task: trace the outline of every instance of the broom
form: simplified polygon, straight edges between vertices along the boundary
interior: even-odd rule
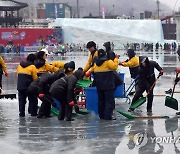
[[[148,92],[145,97],[142,97],[137,100],[137,101],[132,104],[131,103],[130,109],[133,110],[140,106],[144,103],[146,102],[146,98],[150,93],[150,92],[154,87],[157,81],[161,75],[158,75],[157,79],[156,79],[150,88]]]
[[[147,119],[152,118],[152,119],[163,118],[167,119],[170,117],[168,116],[137,116],[129,114],[128,113],[117,110],[117,112],[129,119],[132,119],[143,118],[141,119],[145,118],[149,118]]]
[[[171,95],[172,96],[166,96],[165,101],[165,106],[169,107],[173,109],[178,110],[178,102],[174,97],[173,99],[174,90],[175,92],[175,87],[177,83],[175,81],[173,88]],[[178,76],[178,71],[176,74],[176,79]]]

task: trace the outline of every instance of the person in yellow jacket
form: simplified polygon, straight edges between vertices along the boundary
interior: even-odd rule
[[[75,63],[76,62],[72,61],[66,63],[59,61],[54,61],[53,63],[52,61],[52,66],[56,67],[60,69],[63,69],[66,75],[72,75],[75,69]]]
[[[0,89],[2,89],[2,76],[4,71],[4,74],[7,78],[8,74],[8,73],[6,65],[2,57],[0,55]]]
[[[127,61],[121,62],[118,64],[124,67],[129,67],[130,74],[132,79],[135,79],[138,75],[139,60],[139,59],[136,55],[133,49],[128,49],[127,54],[129,59],[125,60]]]
[[[60,69],[64,69],[65,62],[57,61],[53,61],[51,64],[51,65]]]
[[[20,117],[24,117],[25,115],[25,110],[26,98],[28,97],[31,116],[37,116],[37,107],[38,101],[36,96],[27,92],[27,90],[32,81],[38,79],[37,72],[36,68],[33,63],[36,58],[37,57],[33,54],[29,54],[27,57],[26,61],[22,61],[18,66],[16,72],[17,70],[17,88],[18,92],[19,110],[19,115]]]
[[[89,76],[91,72],[93,72],[95,84],[96,84],[98,96],[98,111],[100,119],[110,120],[114,120],[116,119],[112,116],[114,107],[115,107],[115,103],[114,94],[115,84],[113,72],[114,71],[118,68],[118,58],[115,58],[114,61],[108,59],[107,56],[106,51],[102,50],[104,49],[99,49],[98,52],[98,57],[97,57],[93,67],[86,73],[86,76]]]
[[[99,56],[98,55],[98,52],[96,48],[96,43],[93,41],[89,41],[86,46],[86,47],[90,52],[90,53],[87,64],[86,65],[83,70],[84,74],[85,73],[94,65],[95,57]]]
[[[55,72],[60,69],[49,64],[46,60],[47,54],[46,52],[41,50],[41,51],[38,52],[36,56],[36,60],[34,62],[35,67],[36,65],[37,71],[38,76],[39,76],[44,73],[49,71],[51,72]]]
[[[132,84],[134,80],[134,82],[135,90],[137,88],[138,76],[139,60],[139,57],[137,57],[133,49],[128,49],[127,53],[128,59],[126,61],[122,62],[121,62],[118,64],[124,67],[129,67],[130,74],[132,79]],[[131,91],[129,94],[129,95],[133,95],[135,92],[136,91]]]

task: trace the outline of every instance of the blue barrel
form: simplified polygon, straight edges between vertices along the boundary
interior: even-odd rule
[[[53,98],[54,101],[57,107],[56,108],[52,106],[52,107],[54,110],[59,112],[60,104],[60,103],[57,99]]]
[[[124,88],[124,83],[123,84],[119,86],[115,89],[114,96],[116,98],[123,98],[124,96],[124,92],[125,86]],[[124,82],[124,77],[124,73],[118,73],[123,82]]]
[[[86,107],[88,111],[92,111],[96,114],[98,114],[98,96],[96,87],[90,87],[83,89],[85,90],[86,102]]]

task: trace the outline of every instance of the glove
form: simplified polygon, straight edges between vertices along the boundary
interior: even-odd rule
[[[86,77],[90,77],[91,73],[90,71],[86,72],[85,75]]]
[[[175,72],[176,70],[176,73],[180,73],[180,68],[176,68]]]
[[[69,104],[70,106],[74,106],[75,102],[74,104],[74,101],[73,101],[69,102]]]
[[[83,73],[86,73],[85,69],[84,71],[83,69]]]
[[[8,75],[8,73],[6,71],[5,74],[6,78]]]
[[[120,55],[116,55],[116,58],[119,59]]]
[[[44,94],[41,93],[37,96],[41,99],[44,97]]]
[[[179,77],[175,79],[174,82],[177,83],[179,82],[180,78]]]
[[[162,76],[164,71],[162,70],[160,70],[159,75],[160,76]]]
[[[123,66],[122,62],[118,62],[120,63],[118,64]]]

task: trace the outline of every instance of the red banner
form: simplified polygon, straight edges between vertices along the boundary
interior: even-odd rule
[[[14,43],[12,44],[14,45],[18,45],[18,44],[22,46],[41,46],[45,44],[57,43],[56,42],[56,41],[54,37],[53,38],[54,29],[52,28],[0,28],[0,45],[1,43],[4,47],[10,42]]]

